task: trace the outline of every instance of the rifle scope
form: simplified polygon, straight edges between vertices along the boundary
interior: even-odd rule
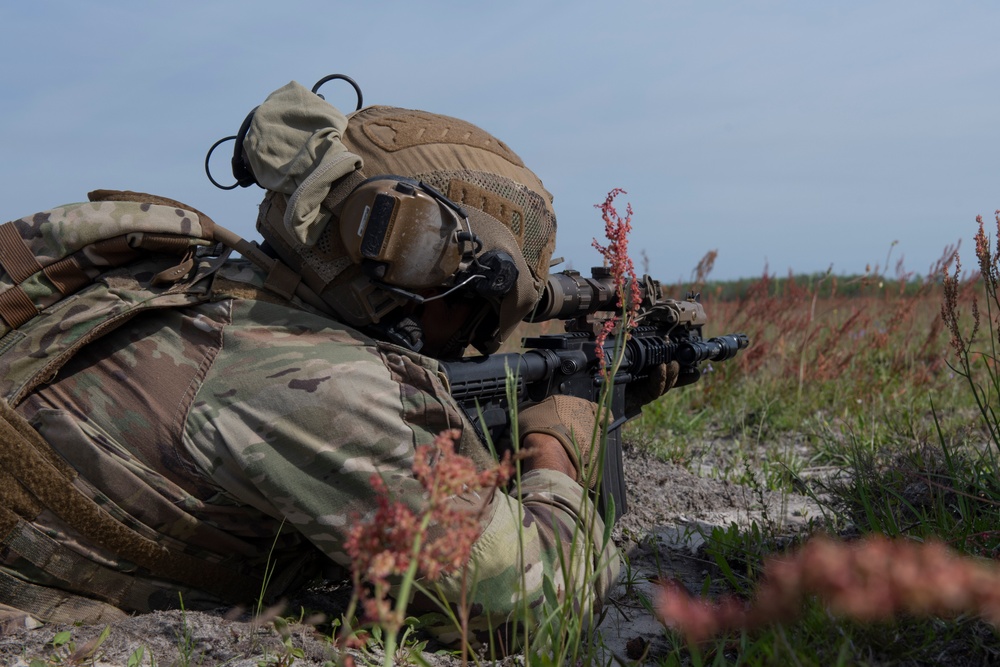
[[[554,319],[569,320],[599,311],[616,310],[618,296],[614,283],[614,279],[604,267],[592,268],[592,278],[586,278],[576,271],[564,271],[550,275],[541,297],[535,309],[524,318],[527,322],[540,322]],[[645,292],[644,286],[640,285],[640,291]]]

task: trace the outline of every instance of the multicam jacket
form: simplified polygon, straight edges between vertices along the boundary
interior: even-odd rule
[[[384,478],[393,496],[419,509],[423,494],[411,471],[414,449],[449,427],[463,430],[460,451],[486,466],[491,460],[454,403],[436,361],[370,338],[315,311],[262,289],[267,276],[243,260],[230,260],[194,276],[205,276],[167,307],[136,310],[70,358],[49,381],[11,402],[45,442],[24,456],[10,447],[0,454],[0,510],[0,604],[24,610],[42,621],[100,621],[133,612],[183,605],[193,608],[252,602],[262,595],[265,570],[273,567],[266,594],[281,595],[320,573],[331,562],[349,566],[343,543],[353,522],[373,514],[377,504],[368,478],[375,471]],[[583,608],[600,602],[616,578],[618,562],[599,518],[581,519],[594,510],[582,487],[558,472],[539,470],[525,474],[516,490],[454,500],[482,513],[481,533],[473,548],[474,610],[494,625],[508,619],[528,600],[532,607],[543,597],[543,578],[550,577],[559,596],[572,589]],[[177,261],[152,254],[101,275],[60,312],[59,325],[36,335],[32,354],[43,357],[62,333],[72,335],[74,313],[84,318],[91,300],[136,289],[162,293],[148,282]],[[0,374],[15,368],[32,332],[26,324],[27,339],[0,346]],[[444,578],[439,589],[453,603],[462,598],[461,576]],[[65,214],[58,209],[26,220],[42,228]],[[62,483],[74,486],[72,495],[56,488]],[[34,475],[40,466],[60,473]],[[81,496],[96,505],[81,507]]]

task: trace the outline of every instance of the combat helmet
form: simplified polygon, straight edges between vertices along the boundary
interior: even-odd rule
[[[478,307],[456,343],[461,348],[470,343],[483,353],[493,353],[534,306],[544,288],[554,244],[556,224],[551,194],[508,146],[480,128],[459,119],[423,111],[386,106],[361,106],[347,117],[312,90],[292,82],[271,94],[244,124],[234,158],[234,174],[248,184],[255,182],[268,190],[261,204],[256,227],[273,253],[299,275],[340,320],[415,349],[420,347],[419,324],[408,315],[407,305],[435,298],[467,298]]]

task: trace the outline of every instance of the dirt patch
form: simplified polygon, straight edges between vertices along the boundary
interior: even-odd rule
[[[644,654],[652,658],[668,649],[664,628],[648,610],[648,603],[656,599],[658,582],[668,579],[694,593],[700,593],[703,583],[713,567],[701,554],[701,548],[714,527],[726,528],[734,523],[745,527],[755,521],[777,534],[795,534],[807,528],[821,517],[819,506],[809,498],[800,495],[774,492],[696,475],[683,467],[661,461],[644,452],[632,450],[626,452],[625,472],[629,491],[629,513],[620,520],[613,533],[616,541],[627,557],[622,583],[612,597],[607,616],[601,627],[603,642],[614,655],[624,660],[635,659]],[[717,584],[710,593],[722,593]]]
[[[629,493],[629,513],[615,526],[614,537],[627,556],[624,581],[612,597],[600,630],[606,650],[624,660],[642,655],[655,656],[668,648],[664,631],[644,602],[655,598],[656,582],[667,577],[698,592],[711,565],[699,557],[699,547],[711,527],[765,520],[794,533],[820,514],[817,506],[805,497],[767,492],[719,480],[700,477],[679,466],[662,462],[641,451],[626,451],[625,471]],[[0,637],[0,665],[28,665],[32,659],[51,659],[51,664],[126,665],[143,650],[142,665],[225,665],[233,667],[256,667],[261,664],[290,664],[287,648],[270,623],[256,624],[223,610],[217,613],[171,611],[139,615],[110,625],[110,633],[96,651],[93,662],[69,663],[70,646],[54,647],[52,641],[57,632],[70,630],[72,649],[79,651],[99,635],[105,626],[47,626]],[[294,665],[319,666],[336,658],[328,640],[307,624],[292,624],[289,644],[304,653],[294,657]],[[334,616],[347,597],[347,590],[343,585],[309,591],[290,603],[290,608],[320,609]],[[428,654],[425,658],[433,665],[447,666],[460,664],[454,657]]]

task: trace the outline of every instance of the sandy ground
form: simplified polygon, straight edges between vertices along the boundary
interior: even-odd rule
[[[608,659],[629,664],[643,654],[652,660],[669,648],[663,627],[648,611],[642,600],[655,598],[655,582],[668,577],[698,592],[710,566],[698,556],[703,534],[713,527],[765,517],[792,532],[820,515],[818,509],[805,497],[763,493],[754,489],[694,475],[686,470],[633,450],[625,453],[629,495],[629,513],[615,526],[614,537],[628,558],[629,585],[620,585],[611,600],[600,630]],[[32,659],[48,660],[42,664],[127,665],[141,647],[145,655],[136,665],[225,665],[235,667],[256,667],[261,664],[288,665],[288,656],[271,623],[261,626],[244,621],[227,619],[226,614],[171,611],[141,615],[113,624],[109,635],[92,657],[73,663],[67,646],[57,649],[51,643],[56,632],[71,629],[73,648],[80,652],[90,639],[97,637],[105,626],[64,627],[48,626],[0,637],[0,665],[29,665]],[[292,625],[291,644],[305,653],[294,659],[294,665],[321,665],[336,658],[328,642],[308,625]],[[329,593],[314,592],[295,602],[319,609],[345,597],[343,588]],[[458,659],[436,655],[425,656],[432,665],[458,665]]]

